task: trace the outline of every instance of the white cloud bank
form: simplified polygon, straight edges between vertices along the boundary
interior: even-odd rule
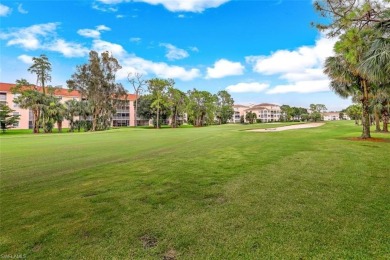
[[[48,23],[44,24],[40,24],[34,25],[28,27],[20,28],[14,28],[6,33],[0,32],[0,39],[7,40],[7,46],[17,46],[27,50],[48,50],[57,52],[61,53],[66,57],[80,57],[84,56],[88,53],[88,49],[82,45],[77,43],[68,42],[60,38],[56,38],[56,31],[59,23]]]
[[[226,89],[228,92],[235,93],[258,93],[263,91],[269,87],[269,85],[270,84],[253,82],[254,83],[240,83],[226,87]]]
[[[208,67],[207,70],[207,74],[206,78],[222,78],[228,76],[238,75],[242,75],[244,71],[244,66],[239,62],[234,62],[224,59],[220,59],[214,63],[214,67]]]
[[[231,0],[167,0],[112,0],[97,0],[103,4],[112,5],[127,2],[141,2],[153,5],[157,5],[161,4],[168,10],[172,12],[194,12],[199,13],[209,8],[216,8],[220,6],[225,3],[229,2]]]
[[[133,54],[129,54],[122,46],[118,44],[105,41],[99,39],[95,39],[91,48],[99,52],[108,51],[113,54],[114,57],[118,59],[119,63],[122,65],[122,69],[118,71],[117,75],[117,79],[122,80],[127,78],[128,73],[132,72],[133,73],[137,72],[145,75],[152,74],[158,77],[167,78],[179,79],[185,81],[189,81],[201,76],[199,69],[194,68],[188,69],[183,67],[170,65],[166,63],[162,62],[156,62],[144,59]]]
[[[60,23],[47,23],[34,25],[22,28],[13,28],[5,32],[0,32],[0,39],[7,41],[6,45],[19,47],[26,50],[45,50],[60,53],[65,57],[86,57],[91,49],[100,52],[108,51],[116,58],[122,66],[116,77],[121,80],[126,78],[129,72],[139,72],[145,75],[150,74],[160,77],[178,79],[185,81],[191,80],[201,76],[200,70],[196,68],[192,68],[188,69],[180,66],[173,66],[163,62],[156,62],[144,59],[133,54],[128,53],[121,45],[100,39],[99,35],[91,31],[93,30],[78,32],[87,35],[92,39],[90,48],[78,43],[73,42],[69,42],[63,39],[57,37],[56,30]],[[31,57],[27,55],[21,55],[17,58],[23,62],[28,63]],[[96,27],[96,32],[111,30],[107,26],[101,25]]]
[[[279,75],[279,78],[287,81],[286,84],[276,86],[276,87],[266,92],[272,94],[288,93],[290,92],[305,93],[329,91],[329,81],[327,77],[323,72],[323,65],[326,58],[333,55],[333,46],[337,39],[329,39],[322,35],[316,42],[314,46],[303,46],[292,51],[288,50],[279,50],[268,56],[250,56],[246,57],[246,61],[253,66],[253,71],[265,75]]]

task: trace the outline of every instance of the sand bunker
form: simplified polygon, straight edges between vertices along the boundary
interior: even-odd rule
[[[309,123],[305,124],[300,124],[287,126],[272,128],[260,129],[256,129],[248,130],[246,131],[253,132],[273,132],[289,130],[297,129],[312,128],[321,126],[325,124],[326,123]]]

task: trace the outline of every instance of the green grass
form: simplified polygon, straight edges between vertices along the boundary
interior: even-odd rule
[[[364,142],[350,141],[345,138],[359,136],[361,129],[350,122],[329,122],[324,127],[267,133],[245,132],[244,129],[263,127],[265,125],[235,125],[157,130],[124,128],[92,133],[66,133],[59,135],[46,135],[19,134],[1,136],[0,255],[24,255],[29,259],[114,259],[161,259],[165,256],[175,256],[179,259],[266,259],[274,258],[293,259],[337,259],[390,259],[390,143]],[[390,139],[390,135],[373,133],[374,137]]]

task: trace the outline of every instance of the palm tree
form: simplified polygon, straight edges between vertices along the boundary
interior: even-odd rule
[[[378,111],[380,114],[382,118],[383,126],[383,132],[388,132],[389,117],[390,101],[390,87],[386,87],[388,88],[381,88],[379,89],[374,97],[374,100],[376,104]]]
[[[364,59],[360,66],[361,71],[367,75],[372,81],[377,82],[383,83],[385,82],[389,83],[390,81],[390,24],[390,19],[379,24],[375,27],[375,31],[377,36],[372,42],[370,47],[364,56]]]
[[[16,85],[11,92],[21,94],[14,99],[14,103],[18,104],[20,108],[27,109],[31,109],[33,116],[33,133],[39,133],[40,121],[41,117],[41,113],[44,106],[44,102],[45,98],[43,94],[35,89],[31,84],[24,79],[16,80]]]
[[[62,132],[62,123],[64,119],[65,115],[65,106],[61,103],[59,99],[51,95],[48,99],[49,104],[46,108],[46,113],[48,116],[47,124],[48,122],[49,126],[48,132],[52,132],[53,124],[57,123],[58,132]]]
[[[371,138],[370,129],[370,108],[369,103],[370,87],[368,79],[353,65],[346,60],[343,55],[338,54],[338,55],[330,57],[326,59],[324,67],[325,67],[324,72],[328,75],[331,80],[330,87],[333,91],[342,97],[345,98],[352,96],[360,95],[360,102],[361,102],[363,111],[362,120],[363,129],[362,134],[362,138]]]
[[[69,122],[70,127],[69,132],[73,132],[75,127],[75,117],[80,115],[80,106],[79,101],[75,100],[71,99],[73,100],[67,100],[65,103],[65,111],[64,116]]]

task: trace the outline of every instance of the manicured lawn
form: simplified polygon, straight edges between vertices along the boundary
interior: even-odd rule
[[[13,134],[0,136],[1,161],[0,226],[0,255],[23,255],[30,259],[163,259],[232,259],[313,259],[390,259],[390,143],[350,141],[345,138],[359,136],[361,128],[345,121],[328,123],[320,128],[305,129],[267,133],[244,132],[244,129],[260,127],[259,125],[234,125],[158,130],[126,128],[94,133],[50,134]],[[390,135],[373,133],[374,137],[390,139]]]

